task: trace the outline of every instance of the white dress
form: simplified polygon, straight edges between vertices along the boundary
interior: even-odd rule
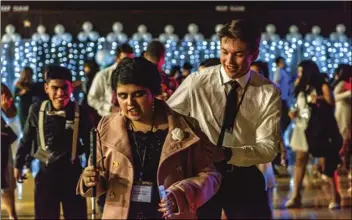
[[[297,110],[297,117],[294,119],[295,123],[295,127],[294,127],[290,143],[290,145],[293,151],[297,151],[308,152],[308,145],[305,133],[305,131],[308,125],[308,123],[310,116],[310,110],[307,101],[310,103],[310,98],[308,94],[307,96],[307,100],[306,102],[303,92],[300,92],[297,97],[297,101],[296,103],[297,107],[296,112]],[[316,91],[314,89],[310,94],[316,95]]]
[[[350,91],[343,91],[344,83],[344,81],[340,81],[336,86],[334,90],[335,101],[336,103],[335,116],[339,129],[340,132],[344,140],[348,138],[349,133],[348,130],[351,125],[351,104],[352,92]]]

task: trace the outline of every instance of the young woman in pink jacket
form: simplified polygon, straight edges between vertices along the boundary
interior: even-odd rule
[[[77,193],[87,197],[91,196],[91,187],[97,186],[97,195],[106,192],[106,201],[103,213],[103,219],[141,219],[182,218],[187,219],[196,218],[196,210],[212,197],[217,192],[222,177],[213,166],[213,157],[214,147],[200,129],[197,122],[193,119],[180,115],[172,110],[162,101],[154,98],[161,93],[160,84],[160,75],[155,65],[142,58],[124,58],[112,75],[112,86],[116,88],[117,98],[121,111],[105,117],[101,120],[98,126],[97,159],[97,170],[90,166],[85,169],[77,186]],[[162,186],[166,191],[166,197],[160,195],[159,190]]]

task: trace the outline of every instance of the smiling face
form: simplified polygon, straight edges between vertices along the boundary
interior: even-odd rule
[[[49,82],[44,85],[46,93],[47,93],[52,103],[54,108],[57,110],[62,110],[69,103],[71,94],[73,90],[72,84],[69,80],[55,79],[51,79]]]
[[[257,50],[253,52],[248,48],[247,44],[237,39],[227,38],[229,37],[223,37],[221,40],[220,60],[227,74],[230,78],[235,79],[239,78],[244,75],[249,71],[250,65],[252,62],[256,60],[259,51]]]
[[[116,92],[117,92],[117,99],[120,107],[124,115],[132,121],[137,121],[148,122],[152,118],[153,100],[154,97],[149,89],[145,87],[132,84],[125,84],[127,85],[118,84]]]

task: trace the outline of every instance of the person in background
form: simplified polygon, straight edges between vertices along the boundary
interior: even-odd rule
[[[351,153],[351,138],[350,134],[351,126],[351,105],[352,93],[351,89],[352,79],[352,65],[345,65],[340,68],[337,81],[336,80],[336,85],[334,89],[334,94],[336,105],[335,111],[335,115],[339,129],[343,139],[343,145],[340,151],[340,155],[343,161],[342,168],[346,171],[351,175],[350,163],[351,163],[350,159]]]
[[[168,77],[170,86],[170,89],[173,91],[175,91],[179,85],[179,83],[177,79],[178,79],[179,76],[180,78],[181,72],[180,68],[181,69],[179,65],[175,65],[174,67],[173,65],[170,71],[170,73]]]
[[[280,88],[281,94],[282,108],[281,113],[282,111],[280,122],[281,133],[283,133],[286,129],[290,122],[290,118],[288,117],[289,105],[289,99],[290,83],[291,79],[289,74],[286,70],[285,67],[286,67],[284,58],[282,57],[278,57],[275,61],[277,69],[276,70],[274,74],[274,77],[273,82]]]
[[[88,93],[92,84],[93,80],[95,76],[99,70],[99,65],[93,60],[86,60],[83,65],[83,70],[85,75],[85,79],[84,81],[78,80],[73,82],[74,91],[75,90],[79,88],[83,91],[83,98],[80,104],[81,106],[85,108],[89,111],[89,115],[93,125],[96,127],[100,121],[101,117],[96,110],[88,105]]]
[[[16,155],[15,171],[15,177],[19,182],[23,182],[24,177],[21,171],[26,161],[26,157],[31,151],[32,145],[36,147],[34,156],[39,164],[39,171],[35,177],[34,197],[35,219],[60,219],[60,204],[62,204],[65,219],[87,219],[87,209],[85,200],[75,193],[76,184],[82,172],[82,167],[79,158],[82,154],[89,151],[89,133],[92,127],[86,111],[70,100],[73,89],[72,84],[72,75],[71,71],[64,67],[58,66],[52,66],[47,73],[47,77],[44,90],[48,93],[49,99],[39,103],[35,103],[31,105],[29,113]]]
[[[14,93],[15,101],[18,97],[19,101],[19,106],[18,104],[19,109],[18,113],[22,130],[24,129],[24,125],[26,120],[28,116],[29,108],[32,103],[32,82],[33,72],[32,68],[28,67],[24,67],[21,73],[20,77],[17,82],[16,80]]]
[[[348,64],[339,64],[337,68],[335,69],[333,74],[333,78],[330,79],[330,84],[332,88],[336,88],[335,87],[339,81],[341,69],[345,67],[346,66],[348,66]]]
[[[208,59],[207,59],[201,62],[198,71],[199,69],[199,71],[204,69],[205,68],[212,66],[215,66],[220,64],[220,59],[218,58],[210,58]]]
[[[182,75],[184,78],[188,76],[190,73],[191,75],[191,71],[193,67],[189,62],[185,62],[182,67]]]
[[[56,65],[50,64],[48,65],[46,65],[43,69],[43,81],[38,81],[34,83],[33,82],[32,89],[32,99],[33,103],[38,102],[42,102],[43,100],[47,100],[49,99],[48,95],[45,91],[45,82],[47,77],[47,73],[53,65],[54,66]]]
[[[15,105],[10,91],[5,84],[1,83],[1,202],[4,206],[8,214],[8,219],[17,219],[17,215],[15,205],[15,197],[14,192],[16,184],[16,181],[14,177],[12,161],[11,144],[17,140],[17,136],[11,128],[5,121],[3,117],[3,113],[8,118],[14,118],[17,114]]]
[[[341,197],[337,188],[337,176],[335,172],[340,161],[338,153],[342,145],[342,139],[337,126],[336,120],[334,116],[334,106],[335,102],[329,86],[325,81],[323,75],[320,74],[318,66],[312,61],[302,61],[298,67],[298,76],[295,83],[295,95],[297,98],[296,104],[297,108],[290,111],[289,114],[290,118],[295,121],[295,127],[292,136],[290,146],[296,153],[296,160],[294,174],[294,181],[293,192],[290,199],[285,204],[286,208],[298,208],[302,206],[301,199],[302,199],[301,192],[303,179],[305,175],[308,161],[310,153],[324,157],[324,168],[322,178],[328,183],[331,196],[331,200],[329,205],[329,209],[336,209],[340,208]],[[308,143],[316,143],[313,145]]]
[[[127,43],[123,43],[117,47],[116,51],[116,55],[115,62],[112,66],[106,68],[97,73],[92,82],[90,89],[89,88],[87,99],[88,105],[95,109],[101,117],[111,114],[111,112],[117,111],[120,109],[112,103],[113,97],[114,96],[113,91],[111,87],[111,76],[112,72],[117,66],[120,60],[126,57],[133,58],[134,56],[133,50],[131,46]]]
[[[85,197],[91,196],[91,187],[97,186],[97,195],[106,192],[106,204],[102,218],[107,219],[161,219],[165,218],[178,219],[196,219],[196,210],[212,197],[217,191],[220,184],[221,176],[214,167],[211,154],[213,146],[201,130],[197,122],[192,118],[180,115],[170,109],[163,101],[155,98],[162,92],[160,86],[161,82],[160,73],[154,64],[142,58],[129,59],[125,57],[112,74],[112,84],[116,89],[117,99],[122,111],[102,118],[98,127],[98,132],[100,139],[97,143],[97,153],[98,169],[88,166],[84,171],[77,186],[77,193]]]
[[[265,78],[269,79],[269,73],[268,64],[265,62],[259,61],[256,61],[252,62],[250,69],[251,68],[252,70],[257,72],[258,73],[262,74]]]
[[[157,98],[165,101],[171,96],[174,91],[171,88],[170,82],[168,77],[166,73],[163,70],[163,66],[165,62],[165,48],[162,42],[161,42],[157,40],[154,40],[149,43],[146,51],[144,55],[144,58],[153,63],[156,65],[161,77],[161,82],[162,92]]]

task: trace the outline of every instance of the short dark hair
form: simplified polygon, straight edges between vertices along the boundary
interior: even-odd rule
[[[157,40],[153,40],[148,44],[146,52],[147,55],[157,59],[158,60],[162,59],[160,58],[165,55],[165,49],[164,44]]]
[[[72,82],[72,75],[71,71],[67,68],[62,66],[54,65],[49,65],[46,74],[46,82],[49,83],[51,79],[52,80],[57,79],[63,80],[67,80],[71,82]]]
[[[237,20],[233,20],[226,24],[224,26],[218,33],[219,38],[221,43],[222,38],[225,37],[232,39],[237,39],[247,44],[247,46],[251,51],[255,51],[259,49],[261,36],[261,32],[259,28],[256,23],[251,21],[252,20],[244,19],[239,19]]]
[[[275,61],[276,65],[278,65],[280,61],[284,61],[284,58],[280,56],[276,58]]]
[[[119,45],[116,50],[116,54],[115,52],[116,57],[119,57],[121,53],[126,53],[130,54],[133,53],[133,49],[128,43],[124,43],[120,45]]]
[[[179,65],[175,65],[171,67],[170,74],[168,75],[172,76],[176,76],[175,75],[180,73],[180,71],[181,67]]]
[[[337,80],[342,81],[349,82],[349,81],[352,76],[352,66],[347,64],[343,65],[342,65],[339,71],[339,79]]]
[[[119,84],[125,85],[128,84],[133,84],[145,87],[149,89],[153,95],[157,95],[161,94],[161,78],[158,70],[156,65],[145,59],[140,57],[134,58],[133,59],[126,57],[120,61],[116,69],[112,73],[111,79],[112,85],[113,90],[117,90],[116,89]]]
[[[260,75],[261,73],[265,78],[269,79],[269,72],[268,63],[258,60],[259,61],[255,61],[251,63],[251,66],[255,66],[259,67],[260,71]]]
[[[208,59],[207,59],[200,63],[200,66],[208,67],[217,65],[221,64],[220,59],[218,58],[210,58]]]
[[[186,70],[190,70],[194,67],[188,62],[185,62],[183,65],[183,69]]]

